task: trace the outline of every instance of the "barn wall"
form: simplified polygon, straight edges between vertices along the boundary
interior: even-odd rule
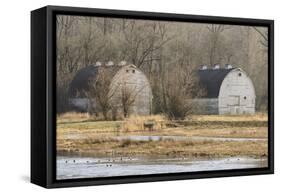
[[[144,73],[132,66],[126,66],[117,72],[112,81],[111,88],[111,90],[114,94],[113,99],[113,103],[115,100],[115,104],[120,110],[122,106],[123,105],[116,103],[120,101],[120,97],[122,94],[122,87],[124,87],[128,88],[128,92],[131,93],[135,101],[131,107],[130,111],[130,114],[143,115],[149,115],[151,112],[152,97],[152,93],[151,88],[149,82]]]
[[[149,115],[151,112],[152,97],[152,93],[150,85],[148,80],[145,75],[139,70],[133,66],[125,66],[119,70],[112,79],[110,87],[110,93],[109,95],[113,94],[111,99],[113,103],[117,109],[117,113],[118,112],[122,114],[123,111],[120,102],[120,98],[123,84],[125,83],[127,88],[132,91],[131,94],[135,97],[135,101],[131,107],[130,114],[143,115]],[[70,98],[69,103],[74,110],[84,112],[91,111],[97,111],[95,110],[89,110],[89,99],[85,98],[80,98]],[[95,109],[95,101],[91,101],[93,109]]]
[[[194,99],[192,100],[193,108],[195,114],[218,114],[218,99],[216,98],[203,98],[199,99]]]
[[[252,82],[245,72],[240,69],[236,69],[236,70],[231,71],[225,78],[221,85],[219,95],[219,104],[218,102],[219,110],[219,114],[251,114],[255,113],[255,91]]]

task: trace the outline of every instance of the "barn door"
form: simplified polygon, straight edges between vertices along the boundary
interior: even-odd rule
[[[230,112],[230,114],[240,114],[241,110],[240,109],[240,96],[232,95],[230,97],[229,95],[228,101],[228,105]]]

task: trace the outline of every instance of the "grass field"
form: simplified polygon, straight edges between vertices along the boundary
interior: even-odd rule
[[[209,115],[197,115],[183,121],[172,121],[166,120],[164,116],[159,115],[149,116],[133,116],[127,119],[120,121],[102,121],[98,118],[92,117],[87,114],[68,113],[57,117],[57,149],[58,153],[67,153],[91,155],[108,155],[129,156],[138,155],[161,156],[178,156],[209,157],[246,156],[258,158],[267,156],[267,119],[267,115],[259,113],[254,115],[231,116]],[[130,136],[157,136],[162,137],[157,141],[151,140],[145,141],[143,140],[119,139],[115,137],[128,137]],[[263,141],[222,141],[210,138],[252,138],[263,139]],[[169,139],[161,138],[167,136],[186,137],[186,139],[180,141],[173,139]],[[143,126],[148,121],[153,122],[153,129],[148,129]],[[201,137],[201,139],[195,139],[192,137]],[[205,140],[204,137],[210,137]]]

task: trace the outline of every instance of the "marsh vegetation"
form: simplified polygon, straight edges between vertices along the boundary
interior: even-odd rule
[[[202,116],[198,115],[183,121],[171,121],[160,115],[152,116],[133,116],[127,119],[118,121],[98,121],[98,119],[86,114],[82,114],[68,113],[59,117],[57,127],[57,148],[59,153],[65,153],[70,152],[74,154],[96,155],[132,156],[136,155],[169,156],[190,156],[194,157],[201,156],[215,157],[236,156],[267,157],[267,115],[263,114],[259,114],[246,116]],[[155,123],[152,130],[144,128],[144,124],[147,120],[151,120]],[[245,141],[239,141],[239,138],[243,140],[243,137]],[[133,136],[137,138],[129,138]]]

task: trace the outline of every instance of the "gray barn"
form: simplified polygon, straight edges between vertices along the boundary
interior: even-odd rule
[[[223,69],[218,65],[213,66],[215,67],[210,68],[203,66],[198,72],[199,77],[201,86],[205,89],[205,94],[202,98],[193,100],[197,106],[196,113],[203,114],[251,114],[255,113],[255,91],[254,86],[251,80],[247,75],[245,71],[240,68],[234,68],[230,65],[226,65]]]
[[[144,73],[134,65],[130,64],[127,65],[126,62],[122,61],[118,65],[114,65],[113,62],[108,62],[105,66],[98,62],[94,65],[91,65],[80,70],[77,73],[70,84],[69,91],[69,102],[72,107],[76,110],[81,111],[89,111],[89,107],[96,107],[97,110],[93,112],[99,112],[98,108],[94,100],[90,101],[85,94],[89,89],[89,80],[95,80],[102,70],[106,71],[111,80],[110,85],[110,90],[108,95],[112,96],[111,97],[111,103],[115,108],[117,112],[122,112],[122,106],[121,99],[123,94],[124,96],[124,91],[130,92],[130,98],[134,98],[133,102],[130,106],[129,114],[145,115],[149,115],[151,113],[152,97],[152,93],[150,85],[148,80]]]

